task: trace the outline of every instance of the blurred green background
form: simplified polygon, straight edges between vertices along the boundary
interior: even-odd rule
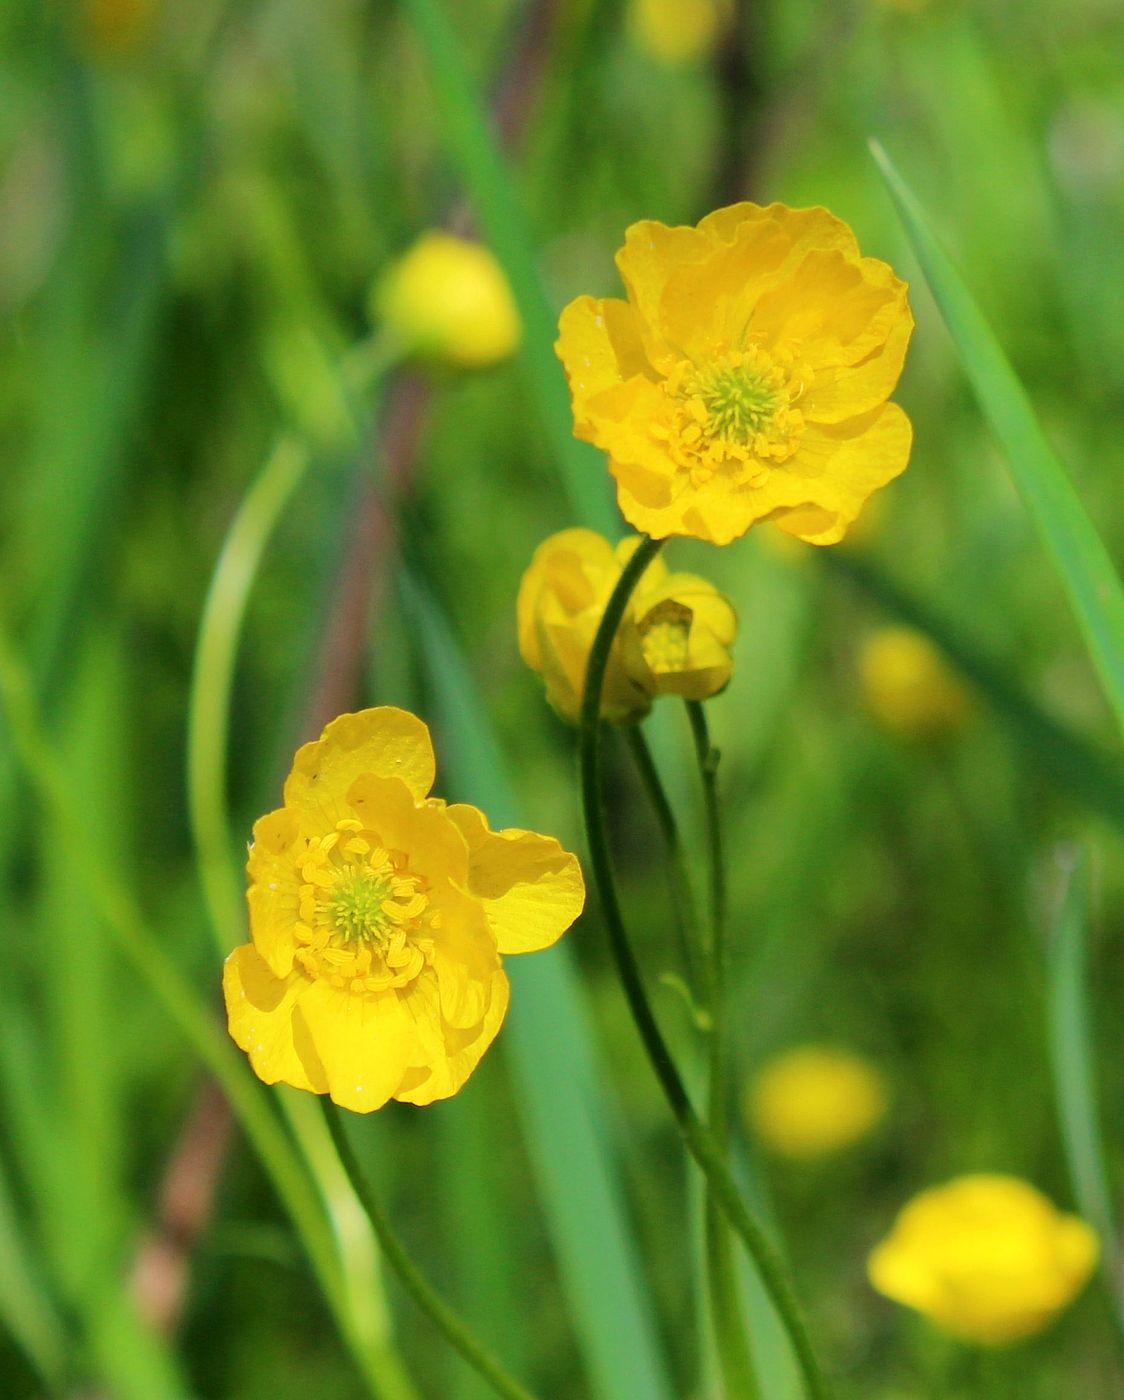
[[[281,521],[250,599],[231,713],[230,792],[237,841],[278,796],[291,751],[335,710],[382,701],[410,705],[435,725],[441,791],[580,846],[571,734],[549,711],[514,647],[514,593],[536,544],[577,519],[562,454],[596,525],[614,521],[607,475],[593,450],[560,445],[550,320],[527,319],[524,354],[490,372],[392,375],[348,430],[329,367],[367,334],[372,282],[427,227],[474,228],[539,276],[551,314],[577,293],[618,294],[612,254],[635,218],[687,222],[736,197],[827,205],[911,281],[918,328],[898,397],[916,426],[913,461],[839,552],[785,544],[767,526],[724,551],[673,542],[671,562],[713,576],[737,603],[742,623],[733,685],[708,711],[722,758],[735,917],[735,1059],[740,1084],[774,1051],[811,1039],[858,1049],[889,1078],[892,1108],[871,1139],[819,1164],[786,1165],[746,1137],[738,1152],[782,1240],[843,1397],[1110,1397],[1123,1385],[1107,1311],[1095,1286],[1041,1339],[989,1357],[956,1347],[870,1290],[863,1261],[908,1195],[962,1171],[1012,1171],[1073,1207],[1051,1082],[1046,944],[1067,842],[1091,850],[1093,1015],[1110,1164],[1120,1182],[1124,778],[1109,717],[1070,614],[968,389],[865,145],[877,135],[915,188],[1001,338],[1110,550],[1121,537],[1124,381],[1124,13],[1110,0],[1039,0],[1039,4],[780,0],[716,6],[708,42],[671,16],[672,43],[622,0],[197,3],[9,0],[0,13],[0,604],[22,652],[86,843],[136,894],[162,947],[217,1017],[219,966],[194,865],[184,774],[188,694],[203,598],[229,523],[281,431],[308,442],[313,464]],[[201,1065],[148,987],[108,940],[75,853],[40,811],[0,728],[3,975],[0,990],[0,1390],[5,1395],[359,1396],[367,1392],[259,1164],[209,1095]],[[511,1024],[460,1097],[421,1112],[397,1105],[356,1125],[355,1139],[417,1257],[508,1363],[544,1397],[655,1396],[637,1359],[635,1387],[611,1390],[577,1303],[585,1176],[564,1123],[544,1123],[528,1028]],[[559,950],[591,1023],[541,1026],[556,1077],[584,1064],[596,1081],[595,1136],[603,1145],[651,1356],[669,1396],[708,1393],[688,1172],[614,984],[592,907]],[[922,625],[977,675],[971,719],[940,740],[910,742],[880,726],[863,702],[859,658],[872,631],[900,620]],[[660,1012],[692,1054],[679,996],[657,980],[676,965],[655,833],[623,750],[611,755],[626,890]],[[420,1395],[471,1397],[483,1392],[394,1289],[371,1305]],[[451,92],[428,14],[453,29],[452,57],[499,120],[508,165],[493,170]],[[653,723],[675,792],[693,809],[685,723],[673,705]],[[399,501],[396,527],[371,508],[372,491]],[[795,1394],[781,1357],[765,1394]],[[411,1393],[385,1371],[383,1395]]]

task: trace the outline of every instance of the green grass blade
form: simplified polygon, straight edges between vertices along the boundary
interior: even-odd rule
[[[35,1249],[28,1235],[28,1211],[16,1202],[6,1167],[0,1166],[0,1323],[23,1352],[51,1393],[62,1394],[69,1373],[68,1358],[72,1348],[58,1310],[45,1282],[42,1252]],[[5,1076],[11,1075],[10,1033],[7,1025],[0,1041],[0,1068]],[[15,1126],[9,1116],[8,1133],[12,1148],[27,1156],[24,1142],[15,1140]],[[9,1096],[5,1094],[5,1108],[10,1112]]]
[[[1006,456],[1012,477],[1062,582],[1119,725],[1124,732],[1124,590],[1108,554],[1068,478],[1064,467],[1042,430],[1025,391],[991,329],[950,258],[935,235],[923,209],[883,149],[875,142],[871,147],[979,404]]]
[[[562,368],[551,350],[557,327],[536,266],[534,242],[510,172],[491,133],[483,105],[476,93],[457,40],[437,0],[405,0],[404,7],[430,70],[445,138],[485,237],[506,271],[523,322],[524,334],[521,363],[559,468],[571,511],[578,520],[606,532],[613,531],[615,518],[601,453],[574,438],[569,397]]]
[[[672,1393],[653,1322],[653,1306],[611,1164],[616,1157],[605,1098],[606,1073],[600,1066],[572,957],[564,942],[529,958],[509,958],[505,965],[513,987],[504,1039],[524,1120],[524,1127],[568,1301],[595,1394],[606,1398],[660,1400]],[[519,823],[518,805],[500,752],[466,661],[439,608],[419,574],[403,570],[403,599],[414,618],[434,691],[432,710],[441,735],[446,786],[485,809],[494,827]]]
[[[1097,1232],[1101,1243],[1101,1273],[1120,1338],[1124,1344],[1124,1297],[1121,1292],[1121,1259],[1097,1104],[1093,1027],[1088,994],[1088,873],[1083,852],[1067,850],[1059,860],[1067,875],[1048,950],[1049,1037],[1060,1128],[1076,1204],[1080,1213]]]
[[[76,808],[56,755],[46,738],[32,692],[30,675],[0,618],[0,715],[12,740],[14,754],[85,887],[92,927],[104,926],[149,993],[160,1004],[219,1085],[295,1225],[323,1291],[344,1336],[350,1338],[350,1316],[341,1292],[335,1253],[323,1208],[265,1093],[246,1068],[244,1059],[212,1016],[207,1005],[166,952],[164,944],[144,918],[129,886],[121,881],[114,867],[105,865],[91,842],[82,811]],[[379,1394],[376,1377],[367,1376],[373,1394]]]
[[[1124,768],[1116,757],[1060,723],[1033,700],[1012,678],[1012,666],[991,656],[972,636],[959,619],[914,595],[869,560],[845,550],[821,550],[816,555],[823,568],[856,584],[888,611],[935,642],[1006,723],[1008,732],[1017,739],[1036,770],[1048,774],[1057,784],[1120,827],[1124,827]]]
[[[227,803],[227,755],[234,670],[247,606],[264,555],[283,512],[303,480],[310,461],[310,449],[288,433],[281,435],[248,491],[230,527],[217,563],[200,620],[190,694],[187,739],[187,780],[189,813],[200,881],[218,954],[224,958],[245,935],[246,909]],[[337,1158],[319,1110],[307,1094],[283,1092],[276,1097],[313,1178],[331,1222],[335,1248],[330,1259],[333,1292],[338,1292],[341,1328],[372,1394],[380,1400],[410,1400],[414,1392],[393,1347],[377,1249],[370,1224]]]

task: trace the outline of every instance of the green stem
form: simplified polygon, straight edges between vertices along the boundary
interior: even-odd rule
[[[701,1017],[705,1003],[702,991],[700,957],[702,925],[676,817],[661,780],[650,749],[640,724],[622,725],[622,732],[650,801],[665,844],[668,859],[667,874],[673,910],[681,940],[683,957],[696,1018]]]
[[[242,881],[235,877],[226,797],[228,722],[234,665],[247,601],[266,546],[280,516],[308,468],[309,452],[302,444],[287,435],[280,438],[240,506],[221,550],[201,615],[189,699],[187,745],[187,781],[189,816],[205,903],[220,954],[224,956],[245,936],[245,902]]]
[[[601,794],[601,743],[600,702],[609,654],[629,598],[642,575],[663,544],[644,535],[611,595],[591,650],[582,703],[579,740],[582,803],[592,870],[602,905],[611,950],[630,1010],[652,1066],[674,1116],[686,1146],[704,1173],[707,1185],[756,1264],[763,1283],[787,1331],[812,1400],[824,1400],[831,1394],[818,1364],[801,1311],[785,1275],[784,1267],[764,1232],[747,1211],[718,1146],[694,1110],[649,1003],[621,911],[609,853],[605,817]]]
[[[280,437],[235,515],[217,562],[200,620],[188,709],[187,774],[189,816],[204,899],[218,951],[224,956],[245,937],[246,909],[242,883],[232,861],[234,849],[227,797],[227,759],[231,692],[236,659],[247,605],[265,551],[281,516],[304,477],[310,460],[309,447],[287,434]],[[391,1346],[385,1301],[380,1290],[375,1244],[313,1106],[300,1095],[280,1095],[280,1107],[319,1191],[335,1237],[332,1266],[337,1277],[334,1289],[346,1311],[336,1313],[341,1332],[369,1388],[381,1400],[410,1400],[414,1393]],[[378,337],[354,347],[336,373],[336,387],[352,431],[359,415],[354,399],[396,361],[393,351]]]
[[[415,1265],[401,1243],[363,1173],[343,1126],[341,1113],[330,1100],[324,1096],[321,1104],[334,1145],[356,1196],[368,1216],[385,1258],[394,1270],[405,1290],[468,1364],[502,1396],[512,1400],[534,1400],[532,1394],[506,1372],[499,1362],[481,1345],[468,1327],[436,1293]]]
[[[709,1008],[710,1012],[708,1125],[720,1152],[729,1153],[729,1047],[727,885],[717,778],[718,751],[712,746],[703,703],[689,699],[686,703],[703,791],[709,870],[711,930],[707,945]],[[738,1400],[758,1393],[740,1299],[730,1230],[712,1191],[708,1191],[706,1206],[707,1267],[716,1344],[729,1396]]]
[[[264,1094],[247,1073],[244,1060],[164,950],[166,944],[147,923],[127,887],[92,848],[82,813],[75,810],[67,782],[42,729],[26,669],[17,655],[6,629],[0,622],[0,701],[18,760],[44,810],[58,830],[61,845],[85,885],[91,905],[120,950],[216,1079],[298,1230],[330,1306],[339,1318],[347,1317],[326,1220],[302,1166]]]

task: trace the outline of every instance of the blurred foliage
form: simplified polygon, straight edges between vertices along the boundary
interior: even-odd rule
[[[1093,1018],[1111,1185],[1120,1194],[1124,1071],[1110,1034],[1124,990],[1123,832],[1064,783],[985,690],[963,731],[935,744],[902,743],[863,708],[859,663],[868,637],[893,618],[870,573],[919,598],[1069,731],[1109,747],[1114,731],[1071,617],[989,437],[866,149],[879,137],[936,222],[1025,384],[1110,552],[1123,537],[1124,407],[1124,15],[1112,1],[776,0],[734,6],[709,45],[678,62],[642,48],[622,2],[444,3],[474,79],[507,113],[509,155],[552,310],[580,292],[616,293],[612,254],[634,218],[688,221],[733,197],[826,204],[913,281],[918,327],[899,396],[916,425],[914,460],[849,546],[865,568],[849,575],[763,528],[723,552],[675,542],[670,562],[712,576],[739,606],[741,629],[733,684],[710,708],[729,826],[736,941],[735,1059],[741,1085],[770,1054],[807,1039],[852,1047],[877,1064],[893,1089],[887,1121],[871,1139],[821,1163],[754,1165],[844,1397],[1110,1395],[1122,1381],[1101,1300],[1092,1289],[1043,1337],[982,1361],[876,1297],[863,1260],[905,1199],[923,1187],[969,1170],[1012,1172],[1072,1205],[1051,1090],[1044,948],[1057,888],[1056,845],[1080,840],[1092,851]],[[412,574],[383,536],[362,684],[340,703],[436,703],[409,593],[419,573],[448,619],[498,733],[527,824],[578,844],[571,738],[516,657],[513,599],[539,540],[573,521],[531,379],[515,362],[473,377],[434,372],[423,384],[415,450],[397,456],[368,431],[357,453],[340,433],[326,365],[366,334],[370,285],[424,228],[470,223],[422,52],[400,8],[380,0],[166,3],[162,0],[9,0],[0,12],[0,474],[0,608],[17,633],[92,844],[137,890],[165,946],[205,999],[216,1001],[218,974],[190,852],[183,771],[187,691],[203,595],[231,517],[281,429],[309,438],[317,460],[270,549],[252,599],[235,686],[230,780],[239,833],[275,801],[290,750],[310,735],[366,478],[400,496]],[[171,1340],[147,1323],[129,1274],[201,1075],[157,1004],[104,941],[65,851],[41,824],[0,729],[0,905],[7,957],[0,1002],[0,1245],[6,1258],[0,1390],[15,1399],[91,1386],[108,1395],[357,1396],[362,1388],[257,1162],[235,1142],[215,1207],[192,1242],[183,1326]],[[355,1137],[418,1256],[489,1342],[546,1397],[591,1394],[519,1123],[518,1090],[503,1039],[458,1100],[418,1113],[394,1104]],[[700,1343],[679,1150],[612,981],[592,910],[568,938],[593,1010],[630,1206],[679,1394],[696,1393]],[[622,746],[613,769],[617,837],[651,982],[676,966],[655,832]],[[421,1394],[468,1397],[480,1391],[392,1290],[398,1345]],[[697,821],[683,716],[671,704],[655,723],[677,797]],[[686,1019],[675,991],[661,987],[657,1007],[688,1050]],[[469,762],[448,773],[440,791],[481,801]],[[383,393],[388,416],[402,412],[402,380]]]

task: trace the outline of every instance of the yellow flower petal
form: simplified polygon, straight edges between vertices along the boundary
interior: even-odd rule
[[[286,977],[292,969],[296,944],[294,929],[298,916],[300,882],[296,871],[295,856],[302,843],[298,815],[290,809],[278,809],[261,818],[255,825],[247,865],[249,884],[247,895],[253,944],[277,977]]]
[[[904,307],[885,343],[858,364],[826,367],[817,371],[814,383],[802,401],[802,410],[809,421],[819,423],[836,423],[870,411],[886,400],[900,376],[914,323],[907,306]]]
[[[275,977],[265,960],[247,943],[231,953],[224,964],[223,985],[230,1034],[237,1044],[248,1053],[254,1072],[267,1084],[282,1083],[318,1093],[326,1092],[328,1086],[323,1067],[300,1025],[294,1023],[294,1007],[309,983],[296,973],[284,978]]]
[[[636,313],[628,303],[619,299],[595,299],[584,295],[570,303],[562,313],[558,346],[563,348],[563,358],[573,398],[576,419],[584,421],[587,400],[626,379],[645,374],[648,368]]]
[[[358,996],[319,980],[306,982],[297,1004],[297,1016],[303,1023],[322,1064],[330,1095],[335,1103],[356,1112],[370,1112],[384,1105],[399,1087],[404,1074],[415,1054],[418,1038],[412,1018],[406,1012],[395,989],[368,996]]]
[[[871,415],[839,425],[815,425],[807,432],[807,454],[803,464],[810,476],[802,483],[810,499],[807,504],[835,519],[800,514],[807,506],[781,507],[769,516],[783,530],[813,544],[830,544],[841,539],[871,493],[901,473],[907,464],[912,443],[912,427],[905,413],[895,403],[888,403]]]
[[[412,870],[432,880],[445,879],[463,884],[467,877],[469,852],[457,827],[449,821],[444,807],[415,801],[403,783],[397,779],[365,774],[354,782],[347,795],[347,807],[377,835],[388,850],[409,852]]]
[[[284,792],[285,806],[297,809],[321,823],[326,831],[345,815],[345,799],[354,781],[364,773],[401,779],[417,799],[424,798],[432,786],[435,774],[435,761],[428,729],[416,716],[395,707],[378,707],[340,716],[326,727],[320,739],[298,749]]]
[[[510,988],[506,974],[497,966],[482,991],[483,1015],[477,1025],[458,1029],[441,1022],[441,1052],[408,1070],[396,1095],[400,1101],[423,1105],[452,1096],[459,1090],[475,1068],[500,1029],[507,1010]],[[405,1000],[421,1001],[427,990],[420,978]],[[437,995],[436,989],[431,987],[426,1009],[419,1015],[429,1015]]]
[[[628,300],[637,312],[637,328],[650,362],[658,369],[665,363],[669,352],[659,333],[661,301],[668,279],[677,268],[702,261],[710,251],[711,241],[697,229],[683,226],[669,227],[656,221],[646,220],[631,225],[626,231],[624,245],[616,254],[616,263],[628,293]]]
[[[905,298],[906,286],[885,263],[868,257],[854,262],[837,250],[827,252],[817,250],[808,253],[786,281],[760,299],[753,312],[753,331],[769,343],[799,342],[803,354],[818,374],[821,366],[854,365],[883,346],[899,322],[909,314]]]
[[[522,580],[517,601],[517,629],[521,657],[545,680],[549,702],[563,718],[576,723],[579,713],[589,653],[607,601],[622,569],[610,542],[586,529],[569,529],[550,537],[536,552]],[[648,708],[648,697],[627,677],[620,666],[618,647],[614,644],[607,669],[602,702],[603,716],[617,720],[644,714]]]
[[[461,804],[448,807],[448,816],[458,825],[470,849],[469,889],[480,901],[500,953],[522,953],[550,946],[575,921],[584,907],[585,887],[579,862],[556,841],[515,827],[492,832],[482,813],[472,806]]]

